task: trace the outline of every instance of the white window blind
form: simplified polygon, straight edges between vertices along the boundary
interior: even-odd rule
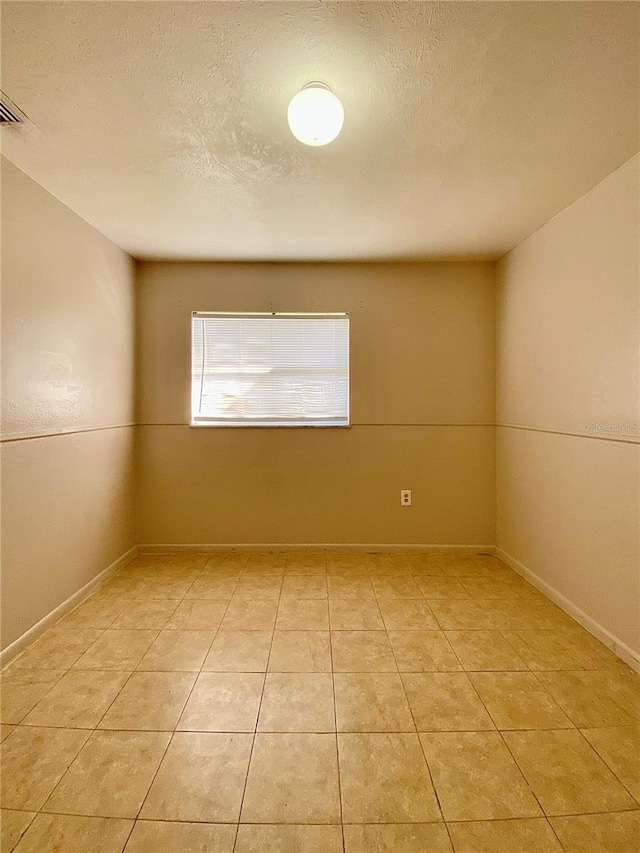
[[[347,314],[230,314],[193,312],[192,317],[192,425],[345,426],[349,424],[349,319]]]

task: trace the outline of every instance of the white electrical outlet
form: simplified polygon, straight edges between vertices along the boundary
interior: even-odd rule
[[[401,490],[401,506],[406,507],[410,507],[412,504],[412,493],[410,489],[408,490]]]

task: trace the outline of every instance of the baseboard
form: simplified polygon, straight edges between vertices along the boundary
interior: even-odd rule
[[[436,552],[455,551],[459,553],[475,553],[479,552],[495,554],[495,545],[406,544],[354,543],[220,543],[218,544],[143,544],[138,546],[138,554],[216,553],[221,550],[247,551],[264,550],[284,551],[291,550],[307,550],[312,551],[329,549],[341,551],[377,551],[386,553],[407,552]]]
[[[73,610],[120,569],[132,562],[138,552],[138,546],[133,546],[76,592],[68,598],[12,643],[0,652],[0,668],[5,666],[8,662],[12,660],[56,622]]]
[[[640,655],[576,605],[525,565],[517,560],[502,548],[496,546],[495,551],[496,555],[531,583],[566,612],[588,631],[612,651],[634,670],[640,673]]]

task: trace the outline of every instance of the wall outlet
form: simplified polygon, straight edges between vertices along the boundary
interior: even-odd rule
[[[412,504],[412,494],[411,490],[401,490],[401,506],[406,507],[410,507]]]

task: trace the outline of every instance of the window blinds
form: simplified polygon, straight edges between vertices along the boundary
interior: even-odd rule
[[[344,314],[225,314],[195,312],[192,316],[192,425],[344,426],[349,424],[349,317]]]

